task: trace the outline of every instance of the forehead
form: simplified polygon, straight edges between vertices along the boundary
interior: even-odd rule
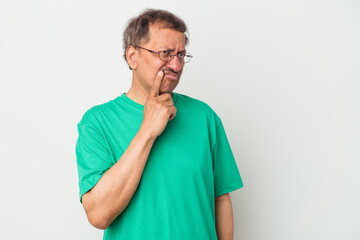
[[[149,27],[149,40],[146,44],[146,46],[150,47],[161,48],[176,49],[181,50],[185,50],[185,34],[180,32],[173,29],[167,28],[162,27],[160,24],[151,24]]]

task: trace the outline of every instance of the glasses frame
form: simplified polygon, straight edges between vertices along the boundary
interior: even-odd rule
[[[149,52],[157,55],[162,61],[167,62],[171,62],[176,55],[180,61],[180,63],[182,58],[185,64],[186,63],[190,62],[193,56],[189,53],[183,53],[183,52],[175,54],[170,54],[171,59],[167,61],[161,58],[160,55],[161,52],[166,52],[164,51],[171,52],[167,50],[157,51],[155,51],[135,45],[135,46],[133,47],[138,48],[145,50]],[[185,57],[188,57],[189,60],[187,61],[185,61]],[[182,54],[184,54],[184,57],[179,56]]]

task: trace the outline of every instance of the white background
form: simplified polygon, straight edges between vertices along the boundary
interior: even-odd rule
[[[360,71],[360,2],[353,0],[321,0],[289,1],[282,0],[228,1],[149,1],[112,1],[0,0],[0,158],[0,239],[102,239],[102,231],[95,229],[88,223],[78,197],[78,184],[75,154],[76,126],[85,111],[92,106],[109,101],[130,88],[131,73],[122,57],[122,34],[126,21],[148,7],[168,9],[185,20],[190,30],[190,43],[187,50],[195,56],[187,66],[176,91],[207,102],[222,119],[245,185],[243,189],[231,193],[235,217],[235,239],[256,240],[277,240],[360,239],[360,126]]]

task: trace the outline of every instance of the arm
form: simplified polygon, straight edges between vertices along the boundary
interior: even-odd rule
[[[231,199],[229,193],[222,195],[215,198],[215,210],[216,224],[216,228],[217,236],[219,240],[233,240],[234,230],[233,215]]]
[[[110,224],[126,207],[130,201],[139,183],[152,146],[155,140],[154,138],[150,136],[145,132],[141,128],[132,141],[127,149],[117,163],[107,171],[93,188],[82,196],[82,202],[89,221],[95,228],[103,229],[107,228]]]
[[[172,103],[169,107],[169,103],[172,99],[170,94],[163,94],[159,96],[159,90],[161,83],[163,74],[159,74],[156,78],[148,98],[145,103],[143,117],[143,121],[139,130],[131,142],[126,150],[116,164],[114,165],[104,174],[93,188],[82,196],[82,203],[89,221],[95,228],[106,229],[118,215],[122,213],[130,201],[138,186],[151,149],[155,140],[162,132],[165,128],[169,120],[173,118],[176,114],[176,109]]]

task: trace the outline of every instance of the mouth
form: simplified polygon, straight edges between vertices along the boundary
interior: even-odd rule
[[[171,80],[178,80],[179,74],[177,73],[172,72],[174,71],[168,70],[163,70],[164,74],[164,77],[166,77]]]

